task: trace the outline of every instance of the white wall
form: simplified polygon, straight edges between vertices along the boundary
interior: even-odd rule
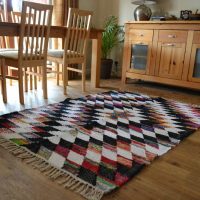
[[[93,20],[94,26],[102,26],[104,20],[107,16],[111,15],[115,15],[119,17],[119,24],[123,25],[126,21],[133,20],[134,20],[133,16],[133,12],[136,6],[130,3],[134,0],[80,0],[80,8],[92,10],[94,11],[94,18]],[[180,10],[192,10],[194,13],[198,8],[200,13],[200,0],[157,0],[157,5],[153,6],[151,6],[152,10],[157,11],[161,11],[165,13],[176,15],[178,18],[180,15]]]
[[[97,4],[98,0],[79,0],[79,7],[84,10],[88,10],[93,11],[92,24],[92,26],[95,26],[96,22],[98,18],[98,9]]]
[[[200,12],[200,0],[166,0],[168,1],[164,0],[158,0],[158,4],[162,10],[163,9],[166,12],[170,14],[177,15],[175,16],[180,17],[180,10],[192,10],[194,13],[198,8]]]

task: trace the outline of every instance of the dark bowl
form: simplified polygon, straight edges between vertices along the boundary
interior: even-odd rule
[[[191,14],[190,16],[190,20],[200,20],[200,14]]]

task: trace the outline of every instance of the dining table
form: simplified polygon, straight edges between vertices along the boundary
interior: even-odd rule
[[[100,74],[101,54],[102,34],[103,30],[101,29],[91,28],[89,37],[92,41],[92,46],[91,65],[91,87],[96,88],[100,87]],[[0,22],[0,36],[19,36],[20,32],[20,23],[2,22]],[[67,31],[67,27],[65,26],[59,26],[51,25],[50,30],[50,38],[59,38],[64,39]]]

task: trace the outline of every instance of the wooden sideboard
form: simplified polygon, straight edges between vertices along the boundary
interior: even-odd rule
[[[161,22],[149,21],[143,21],[139,22],[129,22],[125,24],[125,37],[122,72],[122,87],[126,82],[126,78],[138,79],[155,82],[184,87],[200,90],[200,21],[165,21]]]

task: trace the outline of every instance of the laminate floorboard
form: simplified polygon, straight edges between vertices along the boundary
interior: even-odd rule
[[[119,189],[103,197],[103,200],[176,200],[200,200],[200,131],[197,131],[182,142],[179,146],[153,162],[150,166],[144,168],[141,172],[125,185]],[[83,200],[83,198],[71,191],[60,186],[53,182],[36,170],[28,166],[0,147],[0,200]],[[8,84],[8,105],[3,104],[2,97],[0,100],[0,114],[3,114],[45,105],[61,101],[68,97],[73,98],[83,96],[92,93],[101,92],[114,89],[117,90],[120,86],[120,80],[108,80],[102,81],[102,88],[92,89],[89,86],[89,82],[87,82],[87,92],[81,93],[81,81],[70,81],[68,89],[68,96],[64,96],[62,90],[62,86],[56,86],[55,80],[48,80],[48,89],[49,97],[47,101],[43,99],[41,89],[30,91],[25,95],[25,106],[20,106],[18,98],[18,88],[15,82],[12,87]],[[130,83],[125,87],[127,91],[137,92],[155,96],[159,96],[176,100],[192,104],[196,104],[200,105],[200,97],[199,92],[184,89],[176,88],[154,84],[141,82],[136,84]]]

